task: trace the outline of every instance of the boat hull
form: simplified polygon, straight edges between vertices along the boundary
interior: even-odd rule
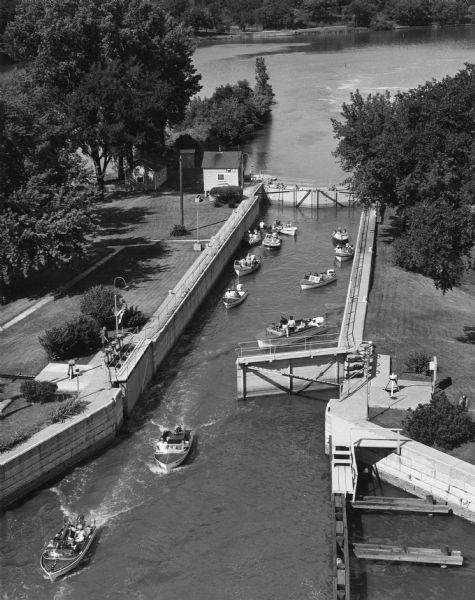
[[[319,327],[314,327],[288,335],[290,336],[283,335],[279,337],[273,337],[269,336],[257,338],[259,348],[283,347],[287,346],[303,344],[310,341],[329,330],[329,326],[321,326]]]
[[[243,295],[239,298],[230,298],[232,299],[223,298],[224,307],[228,309],[233,308],[241,304],[246,299],[248,295],[248,291],[246,290]]]
[[[252,238],[247,237],[245,241],[250,246],[254,246],[260,244],[262,240],[261,236],[259,235],[260,236],[250,237]]]
[[[182,464],[186,459],[190,453],[193,445],[194,437],[193,433],[190,433],[190,442],[188,446],[185,450],[177,452],[160,452],[155,449],[154,457],[160,467],[163,471],[168,472]]]
[[[335,259],[339,262],[346,262],[352,260],[354,256],[354,254],[349,254],[351,255],[335,255]]]
[[[316,288],[324,286],[334,282],[338,280],[337,279],[336,277],[327,280],[323,280],[319,282],[312,282],[306,279],[302,279],[300,282],[300,286],[302,290],[304,290]]]
[[[240,277],[251,274],[252,273],[259,269],[261,265],[261,261],[259,260],[255,265],[248,267],[241,267],[236,261],[234,264],[234,270],[236,274]]]
[[[293,226],[291,227],[283,227],[280,231],[280,233],[284,235],[295,236],[297,232],[297,227]]]
[[[52,582],[70,572],[79,565],[79,564],[85,557],[93,542],[97,531],[97,528],[94,524],[92,532],[80,553],[70,560],[61,559],[53,557],[48,557],[43,553],[40,560],[40,565],[43,571]],[[56,569],[58,562],[60,563],[60,568]]]

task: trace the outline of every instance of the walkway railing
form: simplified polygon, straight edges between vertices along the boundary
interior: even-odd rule
[[[254,341],[241,342],[236,349],[236,353],[240,358],[244,357],[259,356],[267,357],[290,352],[306,351],[319,350],[333,347],[337,345],[338,341],[338,334],[320,334],[318,338],[312,337],[305,337],[299,344],[280,345],[282,346],[275,345],[264,348],[259,347],[258,342]]]
[[[353,347],[362,340],[360,339],[355,339],[354,331],[356,318],[356,313],[359,301],[366,300],[366,298],[360,298],[363,267],[365,262],[365,254],[368,237],[370,218],[369,210],[364,210],[361,215],[360,224],[357,241],[355,245],[355,253],[350,278],[345,306],[340,335],[340,345],[345,345],[349,348]]]

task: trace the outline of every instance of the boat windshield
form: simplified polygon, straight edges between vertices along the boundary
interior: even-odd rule
[[[169,437],[167,441],[168,444],[170,445],[174,445],[181,444],[183,441],[183,437]]]

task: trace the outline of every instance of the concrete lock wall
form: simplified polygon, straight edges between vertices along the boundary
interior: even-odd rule
[[[452,507],[454,513],[475,522],[475,465],[466,462],[412,440],[401,446],[401,455],[391,454],[376,464],[381,478],[409,492],[420,496],[431,495],[438,501],[445,502]]]
[[[138,343],[137,348],[123,365],[118,375],[118,380],[126,386],[126,408],[128,412],[132,410],[162,362],[174,345],[217,280],[242,241],[244,234],[258,220],[261,202],[265,197],[257,188],[252,196],[242,202],[200,255],[155,313],[150,322],[150,327],[142,333],[149,338]]]
[[[36,489],[65,470],[112,441],[123,424],[123,395],[121,390],[110,390],[111,397],[107,400],[102,400],[90,404],[84,413],[72,418],[65,423],[54,424],[39,432],[19,448],[17,452],[11,451],[0,463],[0,494],[2,505],[6,505]]]

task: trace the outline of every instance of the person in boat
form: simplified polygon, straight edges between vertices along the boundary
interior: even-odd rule
[[[246,259],[242,258],[239,262],[241,268],[244,268],[246,265]]]
[[[287,326],[287,336],[288,336],[293,332],[295,331],[296,323],[292,315],[290,315]]]
[[[181,426],[177,426],[175,430],[175,433],[178,434],[182,434],[183,432],[183,430]]]
[[[279,324],[284,333],[288,336],[288,320],[286,317],[282,316],[281,316]]]
[[[74,550],[78,550],[85,539],[85,533],[84,535],[83,524],[79,523],[75,534],[74,539],[72,546]]]
[[[247,266],[251,266],[252,264],[251,256],[250,253],[248,253],[245,259],[245,265]]]
[[[255,236],[259,235],[259,231],[256,229],[254,229],[254,234]]]
[[[257,260],[255,255],[251,254],[253,255],[250,255],[250,264],[251,266],[255,266],[257,264]]]
[[[264,221],[261,221],[259,224],[259,226],[261,230],[265,228],[265,224]]]
[[[286,227],[292,227],[292,224],[289,220],[286,225]]]

